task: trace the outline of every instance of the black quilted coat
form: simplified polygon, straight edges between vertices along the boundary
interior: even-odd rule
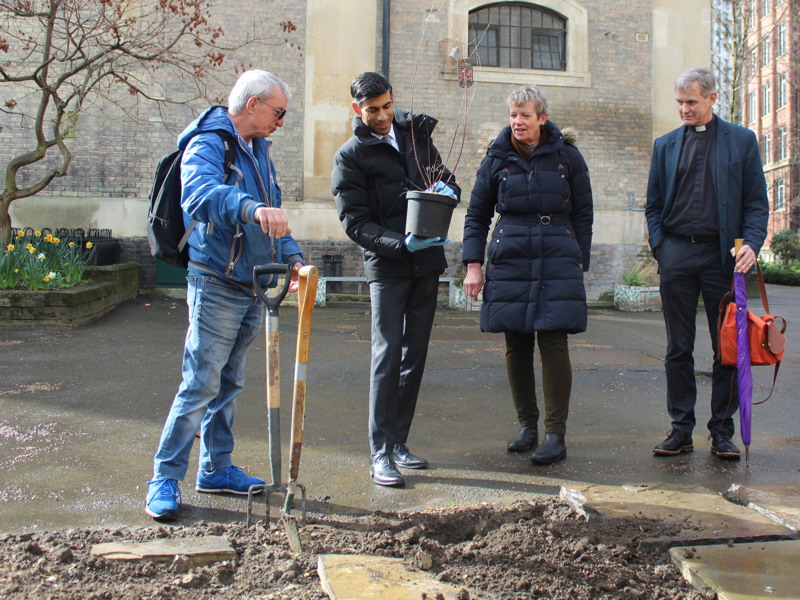
[[[443,248],[438,246],[410,253],[404,245],[407,205],[406,192],[425,188],[416,160],[426,169],[443,170],[442,178],[460,198],[461,191],[448,170],[442,166],[442,159],[432,142],[431,135],[437,121],[428,115],[418,114],[413,117],[414,137],[411,131],[412,118],[408,112],[394,109],[394,131],[399,138],[404,151],[398,152],[388,143],[373,136],[358,116],[353,118],[353,136],[336,152],[331,179],[332,190],[340,219],[347,235],[363,248],[365,271],[368,281],[380,279],[420,277],[443,272],[447,265]],[[415,154],[412,141],[416,142],[417,150]]]
[[[575,334],[586,330],[587,311],[583,272],[588,270],[592,235],[593,203],[589,172],[583,157],[574,145],[574,134],[567,129],[567,138],[548,120],[543,127],[547,138],[527,162],[514,150],[511,141],[511,128],[507,126],[490,146],[479,168],[465,221],[463,263],[486,262],[480,330],[490,332],[564,331]],[[488,252],[486,241],[495,211],[501,216],[492,233]]]

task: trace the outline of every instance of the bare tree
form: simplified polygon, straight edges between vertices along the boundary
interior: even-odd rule
[[[55,178],[67,175],[72,157],[69,145],[80,115],[91,105],[104,103],[128,112],[131,108],[121,101],[126,90],[131,96],[160,105],[181,104],[208,97],[208,89],[220,89],[212,85],[230,53],[255,43],[289,43],[288,36],[297,28],[290,22],[277,23],[273,34],[253,34],[226,45],[224,29],[215,25],[210,0],[0,0],[0,53],[0,91],[0,113],[18,119],[29,134],[29,149],[11,158],[5,166],[4,186],[0,208],[0,240],[7,245],[11,232],[10,205],[14,200],[31,196],[45,189]]]
[[[743,73],[745,62],[754,51],[753,47],[748,47],[743,24],[743,0],[713,0],[712,37],[712,66],[717,78],[719,99],[718,108],[722,117],[729,121],[741,124],[743,119]]]

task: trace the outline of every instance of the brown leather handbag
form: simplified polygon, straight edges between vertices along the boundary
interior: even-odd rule
[[[773,389],[782,357],[785,352],[785,332],[787,324],[783,317],[771,316],[762,271],[757,263],[757,270],[761,299],[766,314],[759,316],[748,310],[748,332],[751,366],[776,365],[773,380]],[[739,308],[734,301],[734,293],[732,288],[721,300],[718,324],[718,357],[724,365],[736,366],[738,349],[736,315]],[[776,323],[778,319],[782,323],[779,329]]]

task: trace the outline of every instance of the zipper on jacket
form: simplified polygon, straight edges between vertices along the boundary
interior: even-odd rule
[[[225,274],[231,276],[233,270],[240,260],[243,253],[243,241],[239,239],[243,234],[237,225],[237,233],[234,237],[234,244],[232,245],[228,268]],[[257,161],[252,153],[245,149],[244,153],[253,163],[254,168],[261,191],[268,207],[273,207],[272,202],[271,193],[268,192],[261,176]],[[272,260],[273,264],[277,261],[276,252],[272,236],[268,236],[270,247]],[[269,152],[270,146],[268,143],[266,151],[266,166],[268,179],[271,177],[270,159]],[[240,247],[238,253],[233,254],[237,239],[240,243]],[[241,137],[237,135],[237,141],[242,147]]]

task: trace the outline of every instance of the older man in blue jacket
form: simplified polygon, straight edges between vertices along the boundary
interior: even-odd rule
[[[666,370],[668,410],[672,420],[672,428],[666,440],[652,449],[656,456],[672,456],[693,451],[692,431],[695,425],[696,384],[693,357],[697,303],[702,294],[715,355],[712,374],[711,414],[708,424],[712,453],[722,459],[738,459],[741,453],[731,440],[734,432],[733,416],[738,408],[735,367],[723,366],[718,358],[716,329],[721,298],[730,287],[733,271],[747,273],[754,265],[767,233],[769,210],[766,185],[756,136],[752,131],[724,121],[712,112],[717,97],[714,74],[708,69],[696,68],[679,75],[675,85],[678,112],[685,125],[655,140],[648,185],[646,212],[650,246],[659,266],[662,305],[667,332]],[[744,238],[744,244],[735,257],[732,251],[735,238]]]
[[[185,223],[195,222],[188,241],[190,257],[187,294],[189,321],[182,364],[183,379],[166,420],[154,462],[154,478],[148,482],[146,513],[157,519],[174,519],[180,507],[179,481],[184,478],[195,433],[200,429],[199,467],[195,489],[200,492],[223,492],[246,495],[252,486],[265,486],[264,480],[247,475],[230,460],[234,445],[232,429],[236,399],[243,387],[245,358],[263,323],[264,307],[252,288],[253,266],[268,263],[284,263],[292,266],[292,289],[296,289],[297,272],[302,264],[302,253],[293,238],[281,206],[281,196],[267,138],[282,125],[290,95],[287,85],[269,72],[252,70],[241,75],[230,93],[228,106],[211,106],[179,135],[178,145],[184,152],[181,166],[182,202]],[[218,131],[235,140],[237,157],[230,178],[225,177],[223,137]]]

